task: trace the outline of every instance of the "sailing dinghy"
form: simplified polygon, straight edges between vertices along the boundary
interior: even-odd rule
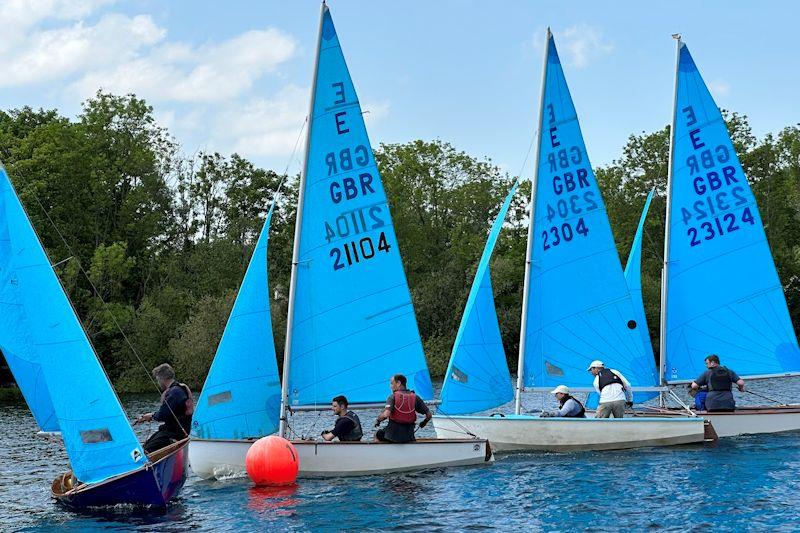
[[[163,507],[178,494],[186,478],[185,439],[147,457],[139,443],[116,395],[59,281],[4,169],[0,166],[0,347],[40,428],[47,432],[60,432],[73,469],[53,480],[52,493],[56,500],[72,508],[126,504]]]
[[[708,354],[717,354],[724,365],[734,370],[746,380],[800,375],[800,350],[754,196],[730,138],[725,122],[686,45],[678,35],[673,120],[671,131],[662,293],[660,375],[663,384],[674,385],[689,383],[705,371],[704,360]],[[734,412],[701,414],[710,419],[719,437],[800,430],[800,405],[740,407]]]
[[[645,325],[640,323],[643,313],[636,310],[624,277],[603,202],[588,158],[575,111],[553,39],[548,28],[540,106],[536,165],[534,169],[520,345],[519,372],[516,391],[512,391],[510,375],[502,345],[491,290],[489,260],[514,190],[510,192],[494,224],[478,268],[453,351],[442,392],[442,403],[433,422],[439,437],[468,433],[489,439],[495,451],[546,450],[599,450],[703,442],[705,421],[698,417],[677,418],[637,417],[618,419],[572,418],[551,418],[521,414],[523,389],[545,392],[562,383],[574,390],[593,391],[586,368],[593,359],[601,359],[627,377],[637,391],[654,391],[657,378],[652,350],[647,350]],[[463,416],[507,403],[515,396],[514,415],[486,416]]]
[[[299,188],[282,383],[276,402],[277,382],[273,373],[274,347],[267,336],[268,302],[260,301],[259,341],[230,349],[231,366],[243,365],[234,375],[247,379],[247,365],[255,359],[266,368],[260,378],[244,385],[214,387],[201,395],[197,434],[190,447],[193,472],[208,478],[244,472],[245,456],[254,439],[274,429],[277,414],[279,435],[292,438],[289,415],[300,411],[329,410],[332,397],[345,394],[355,412],[367,407],[382,408],[389,393],[389,377],[400,372],[408,377],[409,387],[425,400],[432,400],[433,390],[382,182],[373,156],[356,93],[345,62],[328,6],[323,2],[306,142],[306,153]],[[331,442],[297,439],[292,441],[299,455],[299,477],[351,476],[485,463],[493,459],[487,440],[470,437],[450,439],[421,439],[405,444],[374,442]],[[227,430],[219,431],[205,421],[203,409],[213,412],[212,398],[223,399],[221,414],[229,409]],[[258,250],[247,275],[258,276],[266,300],[266,249]],[[238,389],[261,387],[257,393],[234,404]],[[233,332],[230,322],[225,333]],[[364,416],[361,424],[370,424]]]

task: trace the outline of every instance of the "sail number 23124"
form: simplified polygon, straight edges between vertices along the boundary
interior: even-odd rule
[[[364,237],[360,239],[344,243],[340,246],[335,247],[330,250],[329,255],[333,260],[333,270],[340,270],[348,267],[371,259],[375,257],[377,253],[388,253],[392,247],[387,240],[385,232],[381,232],[377,239],[377,243],[373,242],[373,238],[369,236]]]

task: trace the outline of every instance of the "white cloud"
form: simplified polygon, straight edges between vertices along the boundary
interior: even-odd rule
[[[578,69],[586,67],[595,59],[611,53],[614,49],[613,44],[608,40],[600,29],[584,24],[577,24],[562,30],[553,30],[557,48],[562,60],[571,66]],[[531,40],[534,48],[541,50],[544,42],[545,30],[541,29],[535,33]]]
[[[371,125],[379,122],[388,117],[390,113],[390,103],[386,100],[381,102],[372,102],[362,103],[362,114],[367,125]]]
[[[731,88],[729,84],[725,81],[720,79],[716,79],[709,82],[708,85],[709,90],[717,97],[722,97],[727,96],[730,92]]]

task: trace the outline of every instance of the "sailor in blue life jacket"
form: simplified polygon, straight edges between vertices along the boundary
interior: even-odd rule
[[[322,432],[322,438],[327,441],[332,441],[335,437],[342,441],[360,441],[363,435],[362,427],[358,415],[352,411],[348,410],[348,400],[343,394],[332,398],[332,411],[337,417],[333,430],[326,430]]]
[[[559,385],[550,393],[555,395],[560,407],[555,411],[543,411],[540,416],[543,417],[564,417],[585,418],[585,409],[582,403],[571,395],[568,387],[564,385]]]
[[[420,429],[426,426],[432,417],[432,413],[423,400],[412,391],[407,390],[407,378],[401,374],[395,374],[390,381],[390,386],[392,393],[387,399],[384,409],[376,420],[375,427],[379,427],[382,421],[388,419],[389,421],[385,429],[379,429],[375,435],[375,440],[384,442],[401,443],[411,442],[415,440],[415,424],[418,412],[426,417],[419,425]]]
[[[712,354],[705,358],[705,362],[707,370],[691,383],[691,388],[697,390],[704,385],[708,387],[708,393],[705,400],[706,411],[710,412],[715,411],[731,411],[735,410],[735,400],[732,393],[732,385],[736,384],[739,391],[744,392],[745,388],[745,382],[733,371],[725,367],[720,365],[719,356]]]
[[[627,379],[619,372],[613,369],[606,369],[602,361],[596,360],[590,364],[587,370],[595,376],[593,386],[600,396],[595,418],[608,418],[612,415],[616,418],[623,418],[625,407],[633,407],[633,399],[631,386]]]
[[[188,386],[176,380],[174,371],[170,365],[165,363],[156,367],[152,372],[153,376],[162,392],[160,406],[158,411],[141,415],[134,423],[134,425],[144,422],[156,421],[162,423],[158,430],[149,437],[143,445],[145,452],[150,453],[188,437],[191,427],[191,421],[194,409],[193,395]]]

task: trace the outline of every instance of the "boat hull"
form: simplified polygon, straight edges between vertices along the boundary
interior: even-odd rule
[[[525,415],[510,415],[503,417],[477,416],[434,416],[433,423],[438,437],[445,438],[462,435],[467,432],[490,441],[494,450],[499,453],[530,451],[612,450],[654,446],[664,446],[705,442],[704,419],[697,417],[672,418],[650,417],[620,418],[543,418]]]
[[[82,484],[68,490],[63,484],[70,472],[55,479],[52,486],[52,495],[60,503],[72,509],[78,509],[125,504],[139,506],[166,507],[170,501],[178,495],[186,480],[188,461],[187,438],[150,455],[151,462],[139,469],[95,484]]]
[[[483,464],[493,460],[491,447],[485,439],[420,439],[412,443],[398,444],[366,441],[356,442],[291,441],[299,455],[299,477],[335,477],[369,475],[447,467]],[[217,479],[245,475],[245,456],[254,440],[220,440],[192,439],[189,448],[189,459],[193,472],[204,479]]]
[[[790,405],[792,406],[778,407],[761,406],[755,407],[743,407],[731,412],[707,412],[699,411],[696,413],[711,422],[719,438],[753,434],[765,434],[795,431],[800,431],[800,405]],[[680,416],[681,411],[676,411],[675,416]]]

